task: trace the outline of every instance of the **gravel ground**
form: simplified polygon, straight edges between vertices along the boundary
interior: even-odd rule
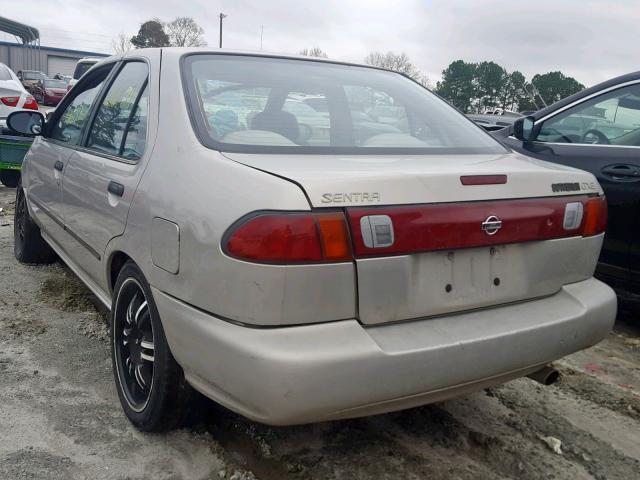
[[[250,422],[202,398],[190,427],[167,434],[142,434],[133,429],[122,414],[113,384],[107,338],[106,314],[96,309],[94,298],[63,264],[30,268],[17,263],[13,256],[13,190],[0,186],[0,409],[0,479],[266,479],[486,479],[503,478],[536,479],[565,478],[628,479],[640,478],[640,323],[635,306],[620,315],[614,332],[603,343],[557,362],[562,380],[547,388],[525,378],[469,396],[408,411],[360,419],[276,429]]]

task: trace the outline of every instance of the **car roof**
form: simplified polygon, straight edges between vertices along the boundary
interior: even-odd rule
[[[147,53],[161,50],[163,55],[178,57],[189,54],[220,54],[272,58],[311,61],[333,64],[362,67],[391,72],[405,76],[407,75],[377,66],[360,63],[344,61],[326,58],[283,53],[247,50],[225,49],[206,47],[163,47],[161,48],[148,48],[131,50],[123,54],[115,55],[101,60],[112,60],[143,56]]]
[[[581,91],[552,104],[536,112],[532,116],[537,120],[563,107],[588,96],[610,87],[636,80],[640,80],[640,70],[610,79]]]

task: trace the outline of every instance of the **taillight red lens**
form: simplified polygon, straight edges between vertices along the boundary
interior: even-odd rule
[[[603,233],[606,229],[608,213],[607,209],[607,205],[605,197],[595,197],[590,199],[586,202],[585,209],[585,217],[583,229],[583,236],[591,236]]]
[[[33,96],[28,96],[23,106],[24,109],[29,109],[38,110],[38,105],[36,101]]]
[[[1,100],[4,105],[11,107],[16,107],[20,97],[15,96],[11,96],[9,97],[4,97],[0,98],[0,102]]]
[[[587,236],[602,233],[606,226],[606,203],[603,197],[569,196],[559,197],[437,204],[384,207],[347,207],[347,215],[353,236],[355,258],[361,257],[406,254],[448,249],[456,249],[554,239],[580,235]],[[382,216],[389,217],[393,230],[393,244],[380,247],[367,246],[363,235],[361,219],[366,216]],[[568,204],[581,203],[584,207],[584,215],[570,223],[566,212]],[[499,227],[492,231],[484,227],[491,221],[500,222]]]
[[[347,225],[343,214],[338,212],[326,213],[272,213],[258,215],[249,219],[233,229],[227,236],[225,243],[225,251],[232,256],[243,260],[267,263],[312,263],[350,261],[352,257]]]

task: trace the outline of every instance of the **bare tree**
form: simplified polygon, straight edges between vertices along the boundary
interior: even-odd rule
[[[327,53],[320,48],[318,47],[314,47],[310,49],[306,48],[300,51],[299,54],[304,56],[308,56],[324,58],[328,58],[328,57]]]
[[[189,17],[178,17],[164,26],[170,39],[171,46],[186,47],[195,47],[206,46],[207,44],[203,37],[204,29],[197,24],[193,18]]]
[[[120,33],[117,37],[112,40],[111,44],[113,50],[115,54],[120,54],[128,52],[134,48],[131,42],[129,37],[124,33]]]
[[[403,52],[399,54],[390,51],[386,53],[374,52],[367,55],[364,60],[365,63],[371,65],[376,66],[401,73],[410,77],[430,89],[431,83],[427,77],[414,65],[412,63],[407,55]]]
[[[414,80],[419,83],[423,86],[430,90],[434,90],[435,89],[435,85],[433,83],[426,75],[421,72],[419,72],[417,76],[412,76],[413,80]]]

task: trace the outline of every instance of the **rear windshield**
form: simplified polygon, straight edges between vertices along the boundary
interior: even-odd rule
[[[80,62],[76,64],[75,71],[74,70],[73,78],[77,80],[82,77],[82,75],[88,71],[96,62]]]
[[[50,79],[46,79],[44,82],[45,87],[50,88],[61,88],[66,89],[66,85],[67,85],[64,81],[60,80]]]
[[[314,61],[220,54],[195,54],[185,57],[182,64],[183,80],[194,127],[203,143],[216,150],[255,153],[383,153],[387,154],[420,153],[502,153],[507,151],[490,136],[445,102],[416,83],[398,74],[371,68]]]
[[[39,72],[23,72],[23,78],[26,80],[40,80],[44,78],[44,74],[43,74]]]

